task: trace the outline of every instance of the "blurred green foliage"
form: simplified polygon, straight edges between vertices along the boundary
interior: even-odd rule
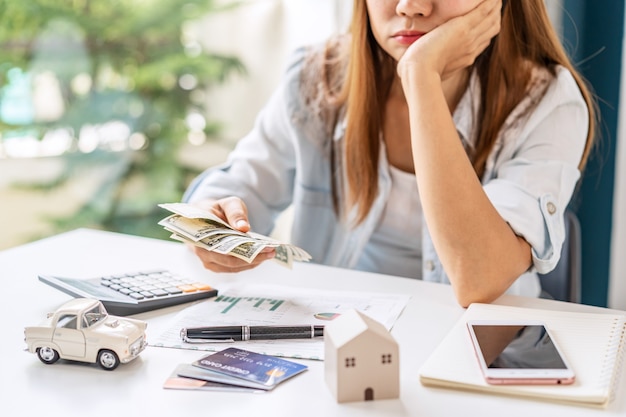
[[[32,77],[45,72],[55,74],[65,110],[54,120],[33,120],[27,123],[15,123],[5,120],[0,123],[0,140],[19,135],[26,131],[40,139],[50,132],[61,128],[70,133],[72,144],[64,156],[67,163],[64,175],[38,187],[53,187],[95,164],[105,164],[111,167],[89,202],[70,218],[51,219],[58,232],[84,226],[147,236],[166,237],[156,222],[165,214],[155,204],[179,200],[189,179],[197,173],[178,162],[179,148],[186,142],[191,128],[185,117],[194,112],[206,118],[195,133],[210,138],[219,132],[219,123],[210,120],[205,107],[207,89],[222,82],[232,73],[244,73],[245,69],[236,57],[219,55],[206,50],[188,34],[188,25],[212,13],[218,13],[237,4],[204,0],[0,0],[0,88],[10,83],[10,73],[18,69]],[[113,152],[105,146],[84,153],[80,149],[81,131],[86,126],[98,126],[111,121],[123,122],[141,145],[133,149]]]

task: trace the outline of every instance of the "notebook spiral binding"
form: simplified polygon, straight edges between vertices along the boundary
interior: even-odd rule
[[[612,332],[611,339],[613,342],[610,349],[607,352],[603,368],[603,376],[610,381],[610,392],[609,403],[614,400],[619,387],[618,387],[621,374],[621,370],[623,366],[626,346],[626,316],[619,317],[621,318],[616,318],[616,322]]]

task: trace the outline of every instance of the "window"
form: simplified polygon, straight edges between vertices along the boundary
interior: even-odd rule
[[[382,357],[382,364],[390,364],[392,361],[392,355],[390,354],[383,354]]]
[[[345,358],[345,367],[355,367],[355,357],[348,357],[350,358]]]
[[[205,95],[231,75],[244,74],[244,66],[236,56],[208,51],[202,43],[200,28],[204,19],[226,5],[204,0],[138,1],[69,1],[29,0],[2,2],[2,29],[0,33],[0,161],[19,158],[34,166],[35,175],[11,174],[11,182],[31,186],[29,198],[38,198],[42,190],[65,194],[63,189],[80,189],[81,194],[67,193],[68,205],[58,212],[35,214],[49,220],[42,233],[56,233],[81,227],[94,227],[119,232],[167,239],[168,235],[155,226],[163,215],[156,203],[179,200],[188,182],[206,166],[197,167],[180,152],[220,138],[221,123],[210,114]],[[23,229],[13,231],[14,244],[21,243]],[[34,237],[40,238],[40,231],[33,230]],[[71,182],[80,177],[80,184]]]
[[[106,318],[107,314],[103,311],[103,307],[100,303],[90,310],[86,312],[83,319],[85,328],[89,327],[98,322]]]
[[[59,318],[56,328],[61,328],[76,329],[77,327],[77,319],[76,315],[64,315]]]

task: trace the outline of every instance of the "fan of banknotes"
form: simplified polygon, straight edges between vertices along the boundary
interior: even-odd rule
[[[308,261],[312,258],[307,252],[296,246],[278,241],[269,237],[252,232],[244,233],[234,229],[214,214],[210,212],[186,203],[165,203],[158,206],[173,213],[157,223],[173,234],[170,238],[189,243],[217,253],[231,255],[250,263],[266,247],[275,247],[276,255],[273,259],[283,266],[291,268],[294,261]]]

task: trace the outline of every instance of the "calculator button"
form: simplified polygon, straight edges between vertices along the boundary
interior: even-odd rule
[[[202,283],[198,282],[193,282],[195,283],[190,284],[199,290],[203,291],[207,291],[212,289],[212,287],[207,284]]]
[[[184,292],[186,293],[198,291],[198,289],[192,285],[186,284],[182,284],[184,285],[178,285],[178,289],[179,288]]]

